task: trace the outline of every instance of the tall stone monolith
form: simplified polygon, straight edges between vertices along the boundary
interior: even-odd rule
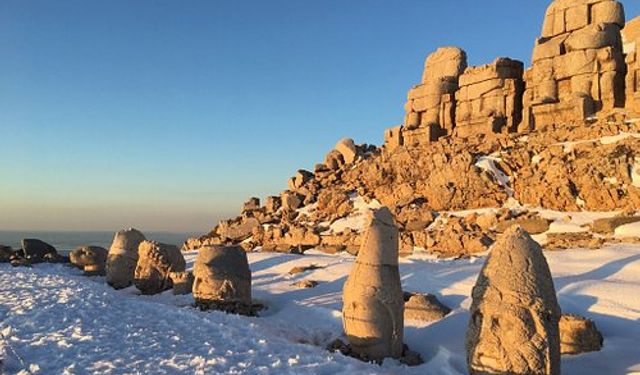
[[[467,358],[470,374],[499,374],[560,375],[560,351],[559,322],[561,315],[550,270],[540,247],[520,226],[513,226],[505,232],[493,247],[478,278],[472,293],[473,302],[470,310],[471,316],[466,338]]]
[[[369,221],[356,262],[344,286],[343,295],[343,324],[349,343],[356,354],[365,359],[378,361],[388,357],[399,358],[403,352],[404,302],[400,279],[398,263],[398,232],[392,215],[388,208],[384,207],[370,213]]]

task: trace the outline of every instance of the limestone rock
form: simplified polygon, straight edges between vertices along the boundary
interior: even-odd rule
[[[106,276],[107,283],[116,289],[126,288],[132,284],[134,279],[136,266],[138,259],[138,248],[141,242],[145,241],[145,236],[138,230],[131,228],[126,230],[122,230],[116,233],[108,254],[106,268],[107,278]]]
[[[185,259],[179,249],[175,246],[146,240],[139,245],[139,256],[135,272],[134,283],[137,289],[146,295],[151,295],[160,293],[173,287],[170,275],[173,272],[181,272],[185,271],[186,265]]]
[[[404,320],[415,320],[425,322],[431,322],[439,320],[443,318],[451,312],[451,309],[441,303],[434,295],[428,294],[409,293],[405,291],[404,296]]]
[[[193,273],[188,271],[182,271],[178,272],[170,272],[169,276],[172,282],[173,286],[173,295],[184,295],[192,293],[194,278]]]
[[[32,263],[37,263],[46,261],[52,256],[54,257],[58,255],[57,250],[51,245],[45,242],[38,239],[25,239],[21,240],[22,248],[21,256],[27,259]]]
[[[351,347],[357,354],[372,360],[380,360],[386,357],[400,358],[403,352],[404,303],[398,266],[398,232],[391,213],[387,207],[369,213],[369,222],[362,246],[352,270],[344,286],[343,297],[343,324]]]
[[[561,354],[578,354],[596,351],[601,351],[603,344],[603,337],[592,320],[575,315],[567,314],[563,314],[560,320],[559,326],[560,334]]]
[[[582,248],[589,249],[600,249],[605,242],[604,238],[596,237],[591,233],[587,232],[569,233],[551,233],[547,234],[547,241],[544,245],[544,250],[554,251],[568,249]]]
[[[202,309],[214,309],[234,313],[247,315],[251,314],[251,275],[245,251],[237,246],[211,246],[201,248],[195,262],[193,292],[196,301],[196,305]]]
[[[499,239],[493,247],[478,278],[472,293],[473,302],[470,311],[471,316],[466,341],[468,366],[470,374],[560,374],[560,344],[559,323],[561,314],[549,268],[540,247],[525,231],[518,227],[511,227]]]
[[[278,211],[282,205],[281,197],[277,196],[270,196],[269,198],[268,196],[265,204],[265,208],[267,213],[274,213]]]
[[[550,226],[550,220],[538,217],[524,217],[522,218],[516,218],[500,222],[496,227],[495,230],[500,233],[504,232],[509,228],[513,226],[519,226],[528,233],[535,235],[543,233],[549,230]]]
[[[591,228],[593,232],[601,234],[610,234],[614,233],[616,228],[620,226],[636,222],[640,222],[640,217],[629,216],[631,217],[618,216],[618,217],[598,219],[594,221]]]
[[[349,138],[346,138],[341,140],[336,144],[335,149],[337,151],[341,154],[346,164],[352,164],[356,159],[358,155],[357,149],[353,140]]]
[[[260,199],[255,197],[253,197],[243,204],[243,207],[242,212],[248,212],[256,210],[260,208]]]
[[[70,262],[77,267],[84,270],[85,274],[92,275],[106,275],[106,264],[108,255],[108,251],[102,247],[94,246],[82,246],[70,252]]]

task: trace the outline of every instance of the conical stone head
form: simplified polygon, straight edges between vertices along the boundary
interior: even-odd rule
[[[344,286],[343,295],[343,325],[350,344],[354,352],[364,359],[379,361],[387,357],[399,358],[402,354],[403,348],[404,303],[398,266],[398,231],[394,223],[392,213],[384,207],[370,213],[368,226],[355,264]]]
[[[468,366],[471,374],[560,374],[559,320],[561,315],[550,270],[540,247],[522,228],[515,226],[506,231],[493,247],[478,278],[472,293],[473,302],[470,311],[471,315],[466,340]]]

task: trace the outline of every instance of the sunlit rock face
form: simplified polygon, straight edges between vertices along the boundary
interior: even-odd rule
[[[403,351],[404,302],[398,266],[398,232],[391,213],[388,208],[384,207],[378,210],[370,212],[369,223],[355,264],[344,286],[343,297],[343,321],[345,332],[353,351],[360,357],[371,360],[380,360],[387,357],[399,358]]]
[[[185,259],[180,251],[176,246],[149,241],[143,241],[139,246],[138,252],[139,257],[135,271],[134,285],[144,294],[153,295],[169,289],[174,285],[170,276],[172,272],[181,272],[185,271],[186,265]]]
[[[470,374],[560,374],[560,352],[559,323],[561,312],[557,300],[554,285],[548,265],[540,247],[521,227],[509,228],[493,247],[479,276],[472,293],[473,302],[470,311],[471,315],[466,340],[468,366]]]
[[[211,309],[247,315],[251,313],[251,273],[245,251],[239,246],[208,246],[200,249],[195,262],[194,273],[193,294],[196,301],[196,305],[202,309]]]
[[[118,231],[115,235],[114,239],[110,248],[107,260],[107,283],[117,289],[125,288],[129,286],[133,283],[135,271],[138,259],[138,245],[145,240],[145,236],[138,230],[131,228],[130,229]]]

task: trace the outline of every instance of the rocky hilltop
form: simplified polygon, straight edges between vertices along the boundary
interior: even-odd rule
[[[350,139],[341,140],[312,171],[300,170],[288,181],[288,189],[278,196],[268,197],[262,206],[259,198],[250,198],[237,218],[221,221],[209,234],[186,241],[184,249],[195,249],[207,244],[240,244],[247,250],[298,252],[313,248],[329,252],[346,251],[356,253],[360,243],[361,220],[366,209],[385,205],[392,211],[400,228],[401,254],[421,250],[452,257],[485,251],[499,234],[516,222],[533,234],[545,234],[546,249],[559,249],[568,245],[594,247],[606,241],[622,241],[612,235],[617,226],[639,221],[635,211],[640,205],[640,49],[640,17],[626,23],[622,4],[614,0],[554,0],[548,8],[540,37],[535,41],[531,68],[511,58],[498,58],[488,66],[468,67],[466,53],[458,47],[443,47],[427,57],[421,83],[409,89],[403,124],[386,130],[383,146],[357,145]],[[594,211],[606,212],[590,221],[577,220]]]

